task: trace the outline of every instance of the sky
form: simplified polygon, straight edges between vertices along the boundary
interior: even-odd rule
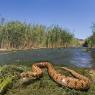
[[[95,21],[95,0],[0,0],[0,17],[4,17],[6,21],[7,20],[10,21],[16,20],[29,23],[38,24],[42,24],[47,26],[54,25],[58,25],[64,28],[65,29],[67,29],[74,34],[76,38],[84,39],[88,37],[92,34],[91,27],[92,23],[94,23]]]

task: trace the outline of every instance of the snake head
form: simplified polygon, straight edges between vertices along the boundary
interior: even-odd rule
[[[23,78],[27,77],[27,73],[25,72],[24,72],[20,74],[20,77]]]

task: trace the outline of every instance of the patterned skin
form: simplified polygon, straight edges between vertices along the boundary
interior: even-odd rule
[[[53,65],[48,62],[38,62],[40,63],[36,63],[32,65],[32,71],[25,72],[21,73],[20,77],[21,76],[23,78],[34,78],[32,77],[38,78],[42,76],[43,74],[43,70],[41,69],[46,68],[47,68],[49,76],[57,83],[61,85],[72,89],[81,90],[86,90],[90,88],[90,84],[91,84],[90,80],[86,77],[82,75],[81,75],[73,70],[69,69],[65,67],[62,67],[63,69],[71,73],[74,77],[68,77],[59,73],[59,72],[54,69]]]

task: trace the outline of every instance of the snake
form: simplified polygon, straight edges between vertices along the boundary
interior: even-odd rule
[[[21,78],[24,78],[22,79],[27,78],[31,78],[36,77],[34,78],[39,78],[43,76],[43,68],[47,68],[48,73],[49,75],[52,79],[53,80],[60,85],[71,89],[80,90],[88,90],[90,87],[91,82],[89,78],[85,76],[80,74],[73,70],[66,67],[60,67],[62,68],[70,73],[72,73],[70,74],[74,76],[73,77],[71,76],[67,76],[60,73],[56,70],[55,69],[53,65],[54,64],[52,64],[49,62],[40,62],[32,64],[32,70],[30,71],[23,72],[20,74]]]

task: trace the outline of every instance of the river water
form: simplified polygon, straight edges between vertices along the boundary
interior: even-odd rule
[[[71,65],[79,67],[93,68],[91,67],[95,68],[95,51],[88,51],[87,53],[86,48],[68,48],[66,49],[62,48],[58,48],[56,49],[38,49],[30,50],[20,51],[4,52],[0,52],[0,64],[13,63],[13,64],[16,63],[25,63],[25,64],[37,61],[41,61],[41,60],[45,61],[47,60],[53,62],[51,63],[60,64]]]

